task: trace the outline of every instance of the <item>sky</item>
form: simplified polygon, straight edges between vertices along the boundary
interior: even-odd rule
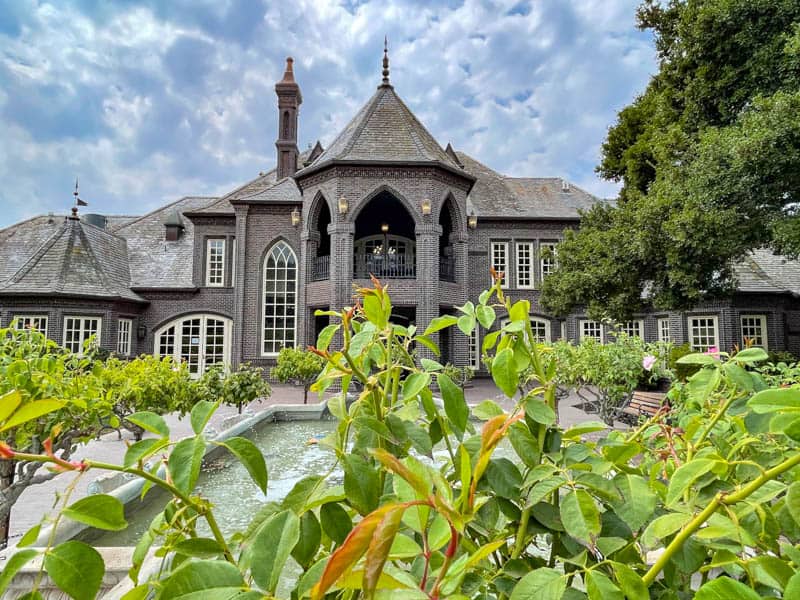
[[[389,38],[392,83],[399,94],[443,147],[449,143],[498,171],[512,176],[563,177],[601,197],[615,197],[617,184],[599,179],[594,172],[603,140],[618,111],[643,91],[657,64],[651,35],[635,28],[636,0],[450,0],[438,2],[333,0],[270,0],[70,1],[0,0],[0,207],[0,228],[37,214],[69,212],[76,176],[89,211],[107,214],[141,214],[185,195],[222,195],[274,166],[278,114],[273,84],[281,78],[287,55],[295,58],[295,75],[304,96],[299,118],[300,150],[318,140],[327,145],[371,96],[379,82],[384,34]]]

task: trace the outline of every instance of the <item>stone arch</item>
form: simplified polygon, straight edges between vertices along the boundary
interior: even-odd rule
[[[327,227],[332,223],[333,213],[332,206],[323,193],[320,190],[314,197],[309,207],[305,222],[307,236],[315,242],[316,251],[315,256],[321,256],[330,255],[331,249],[331,237]]]
[[[420,222],[420,214],[416,206],[411,202],[401,193],[393,187],[387,184],[381,184],[368,194],[362,198],[349,214],[349,219],[354,223],[363,210],[379,195],[386,193],[392,196],[401,203],[412,218],[416,227]]]
[[[448,210],[450,214],[450,218],[453,224],[453,232],[465,232],[467,228],[467,224],[466,217],[461,208],[452,191],[447,190],[442,197],[436,208],[437,211],[436,218],[437,223],[441,221],[443,211]]]

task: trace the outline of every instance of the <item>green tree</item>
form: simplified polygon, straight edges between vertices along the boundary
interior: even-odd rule
[[[638,9],[639,25],[654,32],[660,67],[643,94],[620,112],[603,146],[599,174],[624,184],[617,202],[587,210],[578,232],[568,232],[558,251],[558,269],[543,284],[544,305],[560,315],[579,305],[587,305],[592,316],[622,319],[648,302],[662,308],[686,308],[710,296],[728,293],[736,286],[733,265],[755,248],[767,247],[795,257],[800,250],[800,218],[796,209],[800,196],[800,5],[794,0],[675,0],[665,3],[648,0]]]
[[[319,375],[323,368],[325,362],[317,354],[299,349],[286,347],[281,349],[278,356],[276,366],[271,369],[271,376],[282,383],[290,382],[303,387],[304,397],[304,404],[307,404],[308,391],[311,385]]]
[[[243,406],[258,398],[269,398],[272,389],[263,377],[263,369],[245,363],[240,365],[236,371],[226,372],[221,365],[216,365],[208,369],[197,383],[196,391],[198,396],[212,402],[219,401],[227,405],[236,406],[240,415]]]

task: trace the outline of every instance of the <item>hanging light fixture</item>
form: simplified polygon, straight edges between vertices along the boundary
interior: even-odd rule
[[[389,225],[386,223],[382,223],[381,226],[381,230],[383,233],[387,233],[389,230]]]
[[[301,216],[299,211],[296,206],[292,211],[291,214],[291,221],[292,225],[296,227],[300,224],[301,218]]]
[[[421,206],[422,214],[426,216],[431,214],[431,204],[430,199],[426,198],[422,200]]]
[[[472,229],[476,229],[477,228],[478,220],[477,216],[473,213],[468,216],[468,227]]]
[[[338,207],[339,213],[343,215],[347,213],[348,209],[348,204],[347,200],[345,196],[341,196],[338,202]]]

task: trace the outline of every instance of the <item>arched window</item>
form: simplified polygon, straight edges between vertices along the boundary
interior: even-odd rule
[[[169,356],[180,362],[185,362],[192,377],[199,377],[209,367],[216,364],[230,365],[231,320],[217,315],[199,314],[191,314],[168,323],[156,331],[154,354],[158,357]]]
[[[263,323],[262,354],[269,356],[275,355],[284,347],[294,347],[296,342],[297,266],[296,256],[287,243],[280,241],[269,250],[264,261],[263,284]]]

